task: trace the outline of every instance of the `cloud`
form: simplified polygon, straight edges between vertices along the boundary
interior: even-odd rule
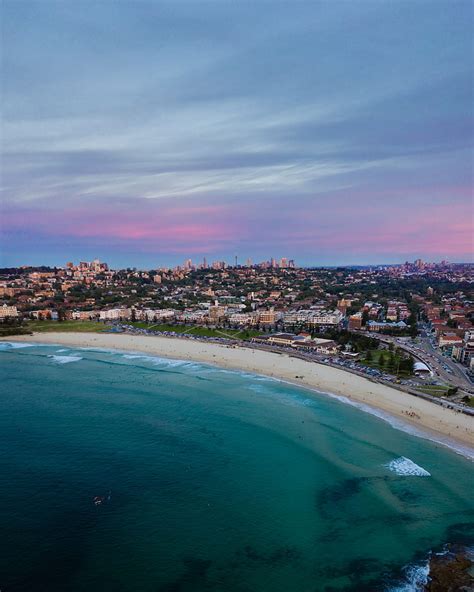
[[[66,212],[54,207],[24,204],[7,207],[4,212],[5,241],[13,250],[18,242],[25,248],[55,248],[62,254],[67,247],[78,253],[82,245],[105,258],[128,252],[129,258],[145,254],[156,262],[161,258],[179,260],[183,255],[216,257],[238,253],[244,255],[299,254],[300,261],[308,263],[317,258],[319,262],[346,261],[379,262],[384,259],[395,260],[422,252],[429,257],[470,258],[472,251],[472,212],[469,204],[463,203],[462,196],[468,188],[452,188],[451,192],[457,199],[451,204],[428,204],[426,208],[399,207],[395,194],[385,194],[385,216],[381,218],[377,206],[379,196],[369,196],[362,212],[360,196],[352,193],[350,202],[340,199],[343,191],[327,195],[325,204],[310,196],[299,196],[296,202],[286,198],[268,198],[264,203],[246,196],[223,200],[202,198],[198,201],[191,199],[135,200],[132,207],[127,199],[119,199],[112,205],[104,199],[74,202]]]
[[[106,249],[110,243],[138,254],[160,248],[172,257],[188,250],[218,252],[255,245],[256,250],[284,248],[290,256],[310,258],[338,256],[344,236],[355,242],[350,252],[367,260],[373,248],[366,233],[377,226],[392,224],[379,252],[392,256],[410,251],[422,255],[449,250],[466,248],[466,239],[449,239],[451,233],[465,234],[464,228],[449,220],[446,233],[428,213],[441,213],[453,203],[468,214],[471,197],[468,187],[472,184],[473,90],[470,14],[469,2],[427,7],[421,0],[406,4],[276,3],[230,3],[200,2],[198,7],[182,2],[104,3],[6,2],[4,6],[4,40],[2,179],[6,212],[4,226],[10,253],[30,235],[43,245],[45,258],[54,257],[61,236],[74,240],[74,249]],[[425,222],[428,234],[409,231],[397,221],[405,219],[406,208],[419,227]],[[173,215],[171,204],[179,202],[181,210]]]

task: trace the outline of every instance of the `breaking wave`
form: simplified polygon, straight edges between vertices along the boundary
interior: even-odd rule
[[[404,570],[404,573],[400,581],[395,584],[388,587],[386,592],[422,592],[428,582],[429,572],[429,561],[427,560],[421,564],[408,565]]]
[[[84,358],[77,356],[63,356],[54,355],[50,356],[47,357],[49,357],[55,362],[59,364],[65,364],[82,360]]]
[[[385,466],[395,473],[400,476],[419,476],[424,477],[431,476],[431,474],[423,468],[416,464],[412,460],[402,456],[391,461],[387,464]]]
[[[36,344],[24,342],[1,342],[0,345],[0,349],[6,350],[7,349],[17,349],[29,347],[35,347]]]

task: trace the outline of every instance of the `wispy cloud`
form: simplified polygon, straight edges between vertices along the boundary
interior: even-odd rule
[[[409,4],[343,3],[231,3],[200,2],[196,5],[164,1],[149,3],[67,3],[5,0],[3,9],[4,25],[2,51],[4,57],[2,170],[5,262],[17,260],[33,237],[44,260],[58,262],[57,245],[64,236],[71,238],[74,253],[93,248],[106,258],[113,248],[121,261],[136,254],[166,252],[170,262],[185,252],[281,250],[308,263],[339,261],[344,257],[372,260],[380,254],[393,258],[412,253],[430,257],[443,252],[464,259],[469,253],[464,222],[470,218],[472,178],[473,98],[470,3],[427,5],[420,0]]]

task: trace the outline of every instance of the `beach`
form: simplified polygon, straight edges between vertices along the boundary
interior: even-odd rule
[[[271,377],[285,381],[310,389],[346,398],[348,402],[382,412],[381,417],[390,416],[425,432],[427,436],[448,444],[450,440],[474,450],[474,417],[448,409],[412,395],[339,369],[295,358],[286,353],[277,354],[240,346],[232,346],[195,340],[164,337],[121,334],[72,333],[45,333],[7,338],[6,341],[19,341],[88,348],[99,348],[139,352],[155,356],[212,364],[226,369],[239,370]]]

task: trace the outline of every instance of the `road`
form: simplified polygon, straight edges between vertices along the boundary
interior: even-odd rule
[[[438,379],[467,393],[474,394],[474,385],[467,375],[463,367],[450,358],[443,356],[441,352],[433,346],[430,335],[425,328],[422,328],[419,336],[414,343],[411,339],[383,336],[377,335],[380,340],[390,343],[407,351],[417,358],[425,363],[435,374]]]

